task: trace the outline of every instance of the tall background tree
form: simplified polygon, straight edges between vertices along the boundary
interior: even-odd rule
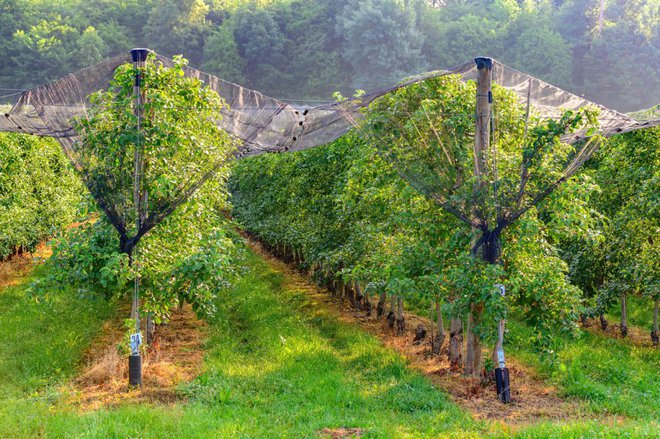
[[[278,97],[305,99],[331,99],[334,90],[349,96],[356,89],[370,90],[387,86],[409,74],[461,64],[478,55],[491,56],[511,66],[622,112],[653,106],[660,101],[658,34],[660,15],[656,0],[567,0],[562,2],[495,0],[430,2],[421,0],[189,0],[146,1],[70,0],[53,4],[35,0],[7,0],[3,2],[0,44],[5,61],[0,68],[0,87],[29,87],[61,76],[104,57],[139,47],[150,47],[166,55],[183,54],[197,66]]]

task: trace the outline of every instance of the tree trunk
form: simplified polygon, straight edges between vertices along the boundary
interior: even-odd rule
[[[433,346],[433,342],[435,337],[434,330],[434,318],[433,314],[434,310],[434,304],[435,303],[431,302],[430,307],[429,321],[430,325],[430,335],[431,347]]]
[[[384,314],[386,305],[387,295],[386,290],[383,290],[380,295],[379,300],[377,306],[377,318],[379,319]]]
[[[387,317],[387,320],[389,327],[393,329],[395,324],[396,318],[395,308],[396,306],[396,295],[392,294],[391,298],[390,307]]]
[[[355,305],[356,309],[361,309],[362,301],[364,297],[360,287],[359,282],[358,280],[354,280],[353,283],[355,295]]]
[[[148,313],[146,319],[146,339],[147,345],[151,345],[154,339],[156,326],[153,319],[153,313]]]
[[[465,374],[473,376],[480,376],[482,371],[481,339],[475,329],[481,322],[483,311],[483,304],[474,304],[468,316],[468,321],[467,342],[466,351]]]
[[[349,281],[345,285],[345,290],[350,304],[354,307],[355,307],[355,291],[353,283]]]
[[[599,315],[601,330],[605,331],[606,330],[608,326],[608,322],[603,313]]]
[[[433,350],[433,340],[435,337],[435,332],[433,328],[434,325],[433,320],[433,302],[431,302],[431,307],[429,310],[429,331],[431,334],[431,350]]]
[[[463,324],[461,318],[452,317],[450,324],[450,339],[449,354],[448,356],[450,363],[452,369],[456,370],[460,369],[462,361],[463,330]]]
[[[472,334],[471,330],[473,325],[473,318],[471,310],[468,314],[466,324],[466,344],[465,355],[464,374],[471,375],[474,358],[474,351],[473,347],[474,339],[471,335]]]
[[[373,308],[369,295],[368,289],[364,291],[364,304],[363,309],[366,313],[366,314],[369,318],[372,314],[372,308]]]
[[[446,336],[444,329],[443,319],[442,316],[440,299],[436,296],[435,305],[437,320],[437,336],[433,337],[432,346],[432,353],[436,355],[439,354],[443,343]],[[433,327],[433,321],[431,321],[431,327]]]
[[[653,328],[651,332],[651,340],[656,348],[659,344],[660,340],[659,325],[659,316],[660,298],[655,300],[654,312],[653,317]]]
[[[627,293],[623,293],[621,299],[621,315],[620,328],[622,337],[626,338],[628,333],[627,316]]]
[[[405,319],[403,311],[403,299],[399,295],[398,299],[398,303],[396,320],[397,326],[397,335],[401,335],[404,333],[405,329]]]

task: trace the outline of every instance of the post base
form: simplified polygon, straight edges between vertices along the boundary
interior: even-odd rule
[[[498,398],[501,402],[506,404],[511,402],[510,388],[509,375],[509,371],[506,367],[504,368],[499,368],[495,369],[496,386]]]
[[[130,355],[129,358],[129,386],[142,386],[142,364],[140,355]]]

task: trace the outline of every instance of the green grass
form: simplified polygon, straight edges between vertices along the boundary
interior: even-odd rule
[[[606,413],[624,416],[632,419],[652,421],[659,429],[660,417],[660,351],[650,347],[641,347],[616,339],[584,331],[579,338],[560,337],[557,341],[555,362],[544,361],[527,341],[531,335],[529,329],[519,323],[513,321],[508,324],[511,336],[509,345],[505,349],[516,357],[533,366],[552,382],[557,385],[564,395],[578,398],[586,401],[595,413]]]
[[[93,337],[98,333],[101,323],[110,316],[114,308],[104,301],[89,301],[77,300],[73,289],[69,288],[62,292],[52,292],[46,297],[31,296],[27,291],[26,285],[31,281],[29,277],[22,285],[0,289],[0,398],[4,399],[34,393],[63,382],[72,376],[83,352]],[[47,267],[41,266],[33,273],[32,278],[38,277]]]
[[[653,316],[654,302],[650,299],[646,297],[628,296],[627,301],[627,307],[628,325],[637,326],[647,331],[647,335],[650,341],[650,332],[652,328],[653,320]],[[621,308],[619,303],[618,303],[610,309],[607,315],[607,319],[611,325],[620,325]]]
[[[75,356],[80,356],[90,335],[111,312],[97,304],[82,304],[72,292],[60,296],[52,307],[35,304],[18,288],[1,291],[0,320],[3,352],[10,351],[15,358],[0,364],[0,387],[5,395],[0,403],[0,437],[297,437],[315,437],[322,428],[355,427],[366,429],[366,437],[503,437],[511,435],[527,438],[565,437],[653,437],[658,425],[647,421],[627,421],[622,425],[603,424],[597,420],[566,423],[543,423],[512,429],[500,424],[476,421],[454,404],[426,378],[410,370],[403,359],[354,326],[337,322],[333,316],[320,310],[301,292],[283,288],[282,274],[272,270],[257,256],[248,254],[246,272],[232,289],[218,300],[218,313],[212,321],[203,375],[180,388],[189,401],[171,405],[129,404],[110,409],[81,413],[66,405],[58,392],[59,384],[75,373]],[[20,374],[5,378],[17,363],[23,365]],[[34,339],[26,350],[19,348],[24,337]]]
[[[210,370],[186,389],[194,400],[209,406],[216,406],[242,425],[251,427],[245,433],[267,436],[273,430],[297,436],[310,436],[322,428],[359,427],[379,435],[391,436],[406,433],[429,434],[449,431],[458,427],[475,428],[472,421],[424,378],[408,370],[402,358],[385,348],[374,338],[310,307],[304,293],[281,289],[282,275],[269,270],[255,259],[250,263],[262,269],[246,282],[241,282],[236,291],[237,299],[226,302],[214,322],[214,331],[207,363]]]

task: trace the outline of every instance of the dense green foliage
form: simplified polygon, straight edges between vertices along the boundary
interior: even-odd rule
[[[594,200],[594,204],[610,221],[606,230],[604,248],[600,249],[605,258],[603,269],[605,270],[604,289],[620,293],[629,292],[641,293],[654,300],[660,299],[660,271],[657,266],[660,259],[660,247],[657,241],[660,234],[660,128],[634,132],[615,140],[600,153],[598,168],[594,175],[603,190]]]
[[[136,71],[129,63],[117,68],[108,90],[90,95],[91,107],[84,116],[76,121],[76,130],[80,137],[76,142],[75,160],[92,195],[120,236],[120,249],[130,255],[133,248],[146,233],[161,222],[209,177],[216,175],[220,178],[227,172],[227,162],[233,152],[234,142],[227,133],[217,126],[216,121],[222,117],[220,112],[225,103],[218,95],[198,79],[186,77],[182,71],[188,60],[176,56],[173,68],[167,68],[150,56],[140,72],[143,90],[138,118],[133,89]],[[139,227],[135,224],[139,211]]]
[[[140,276],[144,311],[154,314],[159,320],[167,317],[172,307],[188,301],[199,314],[213,315],[215,295],[227,285],[234,271],[232,264],[236,255],[226,232],[229,228],[220,211],[227,208],[225,182],[228,170],[227,162],[235,144],[215,123],[225,102],[197,79],[184,77],[182,69],[187,61],[177,56],[173,68],[165,68],[150,57],[141,72],[144,90],[141,121],[135,116],[133,89],[136,69],[127,64],[118,68],[108,90],[91,95],[92,108],[76,123],[80,138],[75,147],[75,160],[96,203],[105,214],[99,219],[94,218],[71,230],[54,245],[53,270],[36,289],[46,294],[53,288],[75,285],[81,295],[113,297],[125,295],[136,275]],[[140,227],[136,227],[135,176],[136,150],[141,156],[142,175],[139,180]],[[210,176],[214,177],[200,194],[194,192]],[[139,241],[139,254],[133,250]]]
[[[78,204],[82,199],[83,188],[57,143],[53,140],[14,134],[0,134],[0,260],[19,251],[32,251],[38,243],[74,221],[77,213]]]
[[[653,307],[652,302],[660,300],[660,272],[657,267],[660,257],[657,237],[660,232],[660,214],[657,190],[660,186],[660,129],[654,128],[630,133],[614,138],[603,147],[585,170],[600,187],[589,202],[587,207],[600,213],[602,222],[595,229],[596,235],[590,237],[568,236],[562,242],[562,254],[569,264],[571,280],[582,288],[589,300],[585,304],[587,315],[605,315],[622,295],[638,295],[650,300],[649,309]],[[650,329],[651,318],[642,324]]]
[[[191,303],[198,315],[212,315],[215,311],[215,299],[220,292],[229,287],[236,274],[240,258],[230,238],[232,234],[230,226],[220,212],[222,192],[215,184],[196,195],[145,238],[141,242],[139,259],[140,265],[142,311],[154,314],[157,322],[167,319],[173,308],[184,303]],[[79,298],[89,300],[111,299],[124,300],[129,296],[135,272],[128,262],[128,255],[120,252],[118,236],[104,216],[69,230],[53,242],[53,255],[50,260],[51,268],[47,274],[34,283],[33,288],[40,297],[48,297],[54,292],[75,290]]]
[[[4,0],[0,6],[0,51],[5,57],[0,69],[0,87],[24,88],[42,83],[134,47],[150,47],[166,55],[183,54],[196,66],[277,97],[304,99],[328,99],[336,89],[343,92],[389,85],[401,76],[463,63],[478,55],[487,55],[613,108],[629,111],[657,104],[660,77],[655,67],[658,63],[658,2],[649,0],[567,0],[563,1],[465,0],[183,0],[152,1],[62,0],[57,2],[38,0]]]
[[[525,127],[518,106],[504,90],[496,89],[502,129],[498,142],[500,175],[487,177],[500,189],[502,198],[493,203],[488,196],[472,190],[470,133],[474,128],[473,119],[467,116],[474,111],[474,84],[464,84],[454,78],[443,78],[414,85],[377,101],[370,109],[365,130],[345,137],[328,146],[294,154],[256,157],[238,162],[231,183],[233,210],[241,225],[275,247],[285,246],[302,254],[306,264],[322,278],[341,278],[344,282],[358,281],[367,286],[367,293],[390,293],[426,303],[438,296],[448,302],[450,315],[465,316],[473,304],[482,304],[486,315],[477,330],[486,338],[492,337],[494,324],[505,315],[508,306],[524,310],[525,319],[535,330],[537,341],[546,347],[553,329],[574,330],[580,291],[566,280],[567,266],[559,257],[552,238],[566,233],[564,225],[553,217],[572,221],[571,232],[588,229],[590,223],[580,202],[590,191],[579,190],[583,179],[573,179],[543,204],[533,207],[503,231],[502,264],[488,264],[471,256],[471,226],[446,212],[457,211],[468,217],[474,209],[480,209],[489,222],[497,207],[504,208],[507,192],[517,193],[521,160],[528,160],[534,176],[527,181],[530,189],[540,185],[539,192],[555,178],[572,149],[555,138],[564,131],[563,122],[580,124],[580,114],[567,115],[565,121],[541,123],[534,129],[524,149],[519,149]],[[494,284],[505,283],[509,294],[503,300]],[[421,108],[410,103],[421,96],[425,97]],[[427,197],[414,190],[405,180],[413,182]],[[418,112],[411,116],[404,110],[408,106]],[[375,135],[377,141],[365,141]],[[408,134],[408,141],[399,141]]]

